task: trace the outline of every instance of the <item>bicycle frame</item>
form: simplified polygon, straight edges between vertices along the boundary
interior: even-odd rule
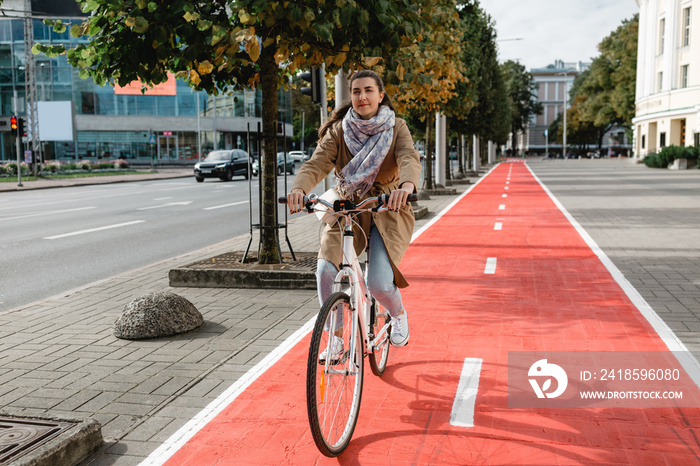
[[[371,352],[376,344],[387,337],[390,325],[386,323],[377,335],[370,335],[370,316],[372,301],[372,297],[367,285],[353,244],[354,236],[352,229],[352,222],[350,214],[344,212],[345,225],[342,230],[343,261],[340,269],[334,280],[333,292],[341,292],[341,280],[346,277],[350,280],[350,298],[352,306],[358,318],[352,318],[353,322],[351,345],[348,354],[354,354],[356,338],[358,329],[356,324],[359,318],[360,328],[362,332],[363,354]],[[330,329],[336,329],[336,315],[331,315]]]

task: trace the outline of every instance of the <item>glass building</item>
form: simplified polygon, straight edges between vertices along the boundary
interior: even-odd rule
[[[70,101],[73,105],[73,141],[41,141],[44,160],[106,159],[123,158],[133,162],[192,163],[211,150],[239,148],[256,154],[257,127],[261,125],[262,97],[260,90],[247,90],[224,96],[212,97],[203,92],[195,92],[185,82],[178,80],[173,82],[167,95],[131,95],[110,86],[98,87],[91,78],[81,79],[76,68],[69,65],[64,54],[53,58],[40,54],[35,56],[36,81],[38,101]],[[2,116],[15,115],[26,118],[25,81],[25,49],[23,11],[24,0],[5,0],[0,8],[7,17],[0,17],[0,105]],[[74,47],[79,39],[70,37],[69,28],[63,33],[56,33],[39,19],[33,19],[34,42],[45,44],[64,44],[68,47]],[[292,137],[291,92],[280,91],[278,98],[280,119],[285,125],[278,125],[281,145],[285,136]],[[17,158],[9,132],[0,132],[0,162]],[[69,20],[77,5],[73,2],[64,14],[55,14],[54,19]],[[61,1],[54,0],[50,8],[62,10]],[[35,11],[32,16],[47,16],[45,12]],[[251,144],[253,150],[249,150],[249,129]],[[32,1],[32,9],[40,2]]]

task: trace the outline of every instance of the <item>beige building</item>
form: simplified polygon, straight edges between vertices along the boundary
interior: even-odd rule
[[[551,157],[558,157],[563,155],[563,142],[547,142],[545,138],[550,126],[557,118],[562,116],[565,108],[570,108],[569,94],[576,78],[590,66],[590,62],[565,62],[561,59],[556,61],[544,68],[534,68],[529,71],[536,86],[536,101],[542,105],[542,113],[531,117],[525,132],[518,134],[516,138],[518,153],[526,152],[531,155],[542,155],[549,153]],[[603,136],[600,149],[602,154],[626,155],[631,148],[626,138],[624,129],[614,126]],[[578,146],[570,138],[567,142],[567,153],[575,155],[598,150],[597,140],[587,141],[587,146]],[[549,134],[549,139],[555,139]]]
[[[557,117],[564,112],[564,108],[569,108],[568,95],[576,77],[589,66],[589,63],[578,62],[574,63],[566,63],[561,60],[556,60],[554,64],[543,68],[536,68],[529,70],[537,87],[537,100],[542,106],[543,112],[539,115],[533,116],[530,121],[525,134],[521,135],[522,149],[532,154],[538,153],[544,155],[546,150],[553,154],[562,154],[562,144],[558,143],[546,144],[545,133]]]
[[[635,0],[640,7],[636,93],[636,116],[633,120],[635,157],[642,158],[648,154],[657,152],[662,148],[669,145],[683,146],[700,145],[700,0]]]

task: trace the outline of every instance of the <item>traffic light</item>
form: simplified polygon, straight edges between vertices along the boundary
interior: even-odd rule
[[[313,103],[320,104],[322,99],[322,79],[324,79],[322,67],[312,67],[311,71],[302,73],[300,76],[302,79],[311,83],[311,87],[304,87],[300,89],[303,94],[311,96]]]
[[[10,120],[11,134],[11,135],[16,137],[18,134],[18,120],[16,116],[12,116]]]
[[[20,118],[16,119],[18,120],[17,130],[19,137],[24,137],[25,133],[24,124],[24,119],[20,117]]]

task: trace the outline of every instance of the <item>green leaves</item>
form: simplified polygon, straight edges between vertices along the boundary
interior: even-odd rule
[[[104,2],[104,0],[88,0],[87,2],[83,3],[83,12],[92,12],[98,9]]]
[[[590,68],[580,75],[574,83],[573,97],[577,99],[577,105],[572,109],[582,124],[588,124],[600,128],[606,128],[614,124],[629,127],[635,114],[635,105],[634,107],[636,74],[638,24],[638,14],[631,19],[625,21],[599,44],[600,55],[594,58]]]
[[[66,52],[66,49],[64,45],[45,46],[39,43],[35,43],[32,48],[32,53],[35,55],[43,53],[49,57],[54,57],[62,54]]]
[[[126,19],[125,24],[128,27],[132,28],[133,31],[140,34],[144,33],[148,30],[149,24],[147,20],[142,16],[137,16],[135,17],[131,16]]]

